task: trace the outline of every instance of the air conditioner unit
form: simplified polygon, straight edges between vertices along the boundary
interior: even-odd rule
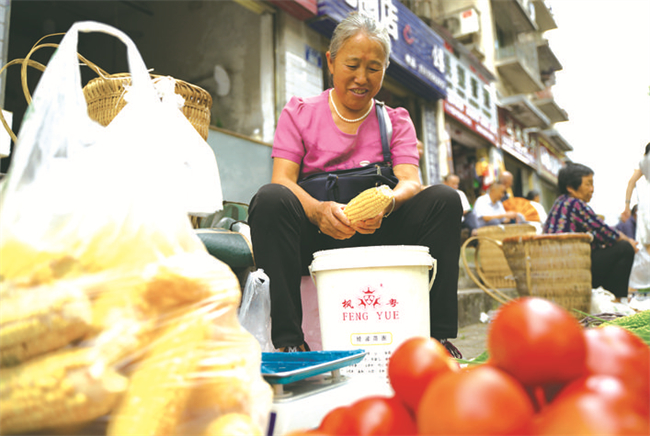
[[[479,14],[475,8],[472,7],[456,12],[443,19],[443,26],[449,30],[453,37],[457,38],[479,32],[480,28]]]

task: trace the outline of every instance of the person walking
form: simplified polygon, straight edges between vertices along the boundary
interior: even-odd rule
[[[630,287],[634,289],[645,289],[650,288],[650,142],[645,146],[645,152],[637,167],[634,171],[628,182],[625,197],[625,207],[620,219],[625,223],[631,222],[634,218],[630,205],[632,194],[636,188],[638,201],[636,205],[635,238],[639,243],[641,249],[636,253],[630,278]]]

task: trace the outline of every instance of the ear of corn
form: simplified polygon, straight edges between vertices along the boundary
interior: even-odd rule
[[[393,201],[394,195],[391,189],[386,184],[378,187],[365,190],[350,201],[345,208],[344,212],[348,218],[352,223],[376,217],[382,211]]]
[[[53,353],[18,366],[0,370],[0,428],[3,434],[31,431],[86,422],[106,414],[113,408],[119,397],[126,389],[129,380],[119,374],[114,369],[94,360],[90,349],[71,349]]]
[[[196,369],[201,356],[201,346],[207,338],[209,332],[208,320],[201,316],[191,315],[176,320],[153,342],[149,353],[138,365],[131,375],[129,389],[111,418],[107,435],[124,436],[128,435],[147,436],[161,436],[174,434],[186,405],[190,392],[188,377]]]
[[[31,358],[62,347],[83,336],[89,329],[92,317],[90,301],[83,291],[69,283],[64,285],[46,286],[23,289],[14,289],[3,292],[2,301],[0,305],[0,366],[10,366],[19,364]]]

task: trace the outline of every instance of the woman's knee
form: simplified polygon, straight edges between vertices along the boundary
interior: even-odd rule
[[[249,209],[249,215],[255,215],[257,212],[263,215],[276,213],[286,208],[286,205],[298,201],[297,198],[290,189],[285,186],[275,183],[271,183],[265,185],[260,188],[252,199]]]
[[[444,184],[439,184],[430,186],[421,191],[420,195],[427,199],[433,204],[437,204],[444,209],[445,213],[450,215],[452,217],[460,219],[463,212],[460,196],[456,190]]]

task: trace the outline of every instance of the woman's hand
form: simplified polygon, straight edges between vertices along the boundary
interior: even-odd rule
[[[373,218],[356,222],[351,227],[356,231],[362,234],[373,234],[376,230],[380,228],[384,217],[384,213],[383,212]]]
[[[619,234],[619,240],[624,240],[631,244],[634,249],[635,253],[639,251],[639,248],[637,242],[633,239],[630,238],[621,232]]]
[[[330,201],[325,201],[318,204],[311,212],[308,216],[311,222],[318,227],[321,232],[335,239],[341,240],[348,239],[354,235],[356,231],[352,226],[350,222],[343,212],[344,205]]]

